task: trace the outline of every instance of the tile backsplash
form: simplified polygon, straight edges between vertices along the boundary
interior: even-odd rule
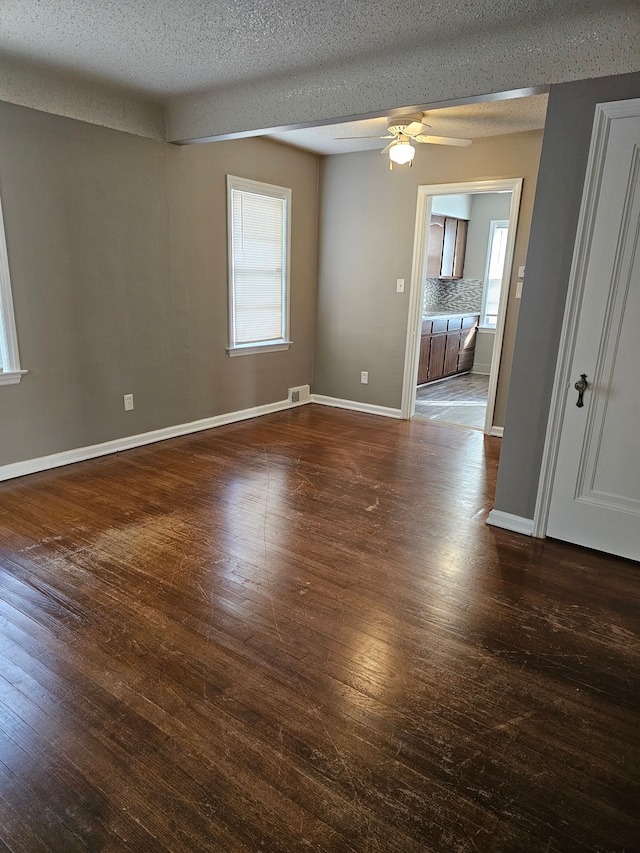
[[[459,311],[463,312],[480,311],[484,284],[481,280],[473,279],[448,280],[428,277],[425,281],[424,296],[424,313],[444,311]]]

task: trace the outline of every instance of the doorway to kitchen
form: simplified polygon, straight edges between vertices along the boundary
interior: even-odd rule
[[[522,182],[521,178],[456,184],[419,186],[402,400],[402,418],[424,418],[481,430],[487,434],[502,435],[502,429],[493,423],[507,304],[512,276],[513,258]]]

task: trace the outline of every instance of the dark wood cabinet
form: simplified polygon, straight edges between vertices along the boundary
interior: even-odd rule
[[[430,335],[429,349],[428,380],[440,378],[444,375],[444,367],[446,348],[446,335],[442,334]]]
[[[479,315],[430,318],[423,320],[420,349],[417,384],[421,384],[461,372],[469,371],[473,363],[477,325],[479,320]]]
[[[460,348],[460,331],[451,332],[446,335],[446,341],[444,365],[444,375],[451,374],[457,372],[458,366],[458,360]]]
[[[432,216],[430,224],[428,245],[427,252],[427,259],[426,278],[438,278],[441,274],[445,224],[445,218],[441,216]]]
[[[431,278],[437,278],[458,279],[463,277],[464,261],[468,221],[449,217],[433,215],[430,222],[427,258],[426,277]]]
[[[420,384],[427,382],[428,377],[430,354],[430,348],[431,334],[421,335],[421,342],[419,359],[417,383]]]

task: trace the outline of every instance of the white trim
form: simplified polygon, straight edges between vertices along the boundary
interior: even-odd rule
[[[486,524],[529,536],[533,536],[533,520],[498,510],[492,509],[487,519]]]
[[[20,363],[9,267],[2,205],[0,200],[0,366],[0,385],[13,384],[19,383],[22,375],[27,372],[20,369]]]
[[[489,237],[486,256],[483,293],[480,314],[480,320],[478,328],[484,330],[495,330],[495,326],[490,326],[482,323],[485,317],[489,291],[489,273],[493,246],[493,242],[496,230],[509,228],[509,220],[490,220]],[[507,267],[506,246],[505,249],[505,256],[500,289],[504,282],[504,267]]]
[[[22,476],[122,451],[168,439],[241,421],[305,405],[309,400],[293,404],[286,400],[285,400],[207,418],[101,443],[6,465],[0,467],[0,481]]]
[[[430,188],[419,186],[418,190],[414,234],[413,253],[405,353],[401,407],[401,418],[411,419],[415,413],[416,391],[419,360],[424,284],[428,243],[426,238],[427,228],[431,215],[432,195],[421,190]]]
[[[585,284],[610,128],[611,121],[640,115],[640,99],[631,99],[624,101],[597,104],[596,108],[572,262],[557,360],[533,520],[533,535],[543,539],[546,535],[553,485],[564,415],[564,403],[578,327],[579,313]]]
[[[461,194],[512,191],[509,218],[509,231],[499,309],[491,365],[484,433],[490,435],[492,430],[498,379],[514,253],[523,181],[523,178],[464,182],[465,183],[420,185],[418,189],[413,255],[402,392],[401,418],[410,419],[415,413],[415,394],[419,356],[420,330],[422,315],[423,287],[427,248],[427,226],[431,213],[431,198],[435,195]]]
[[[401,415],[401,410],[399,409],[361,402],[351,400],[341,399],[323,395],[311,394],[310,398],[310,402],[322,405],[365,413],[400,419]]]
[[[285,342],[273,343],[270,342],[262,345],[242,345],[235,347],[227,348],[227,354],[232,357],[251,355],[267,352],[286,351],[293,342],[291,341],[283,341]]]
[[[491,429],[490,434],[491,436],[498,437],[503,437],[504,428],[500,426],[496,426],[494,425]]]
[[[26,374],[29,371],[23,370],[13,371],[7,372],[0,370],[0,385],[5,385],[16,384],[20,383],[22,375]]]
[[[486,416],[484,428],[484,433],[490,436],[493,425],[493,421],[500,368],[508,302],[514,258],[523,179],[518,179],[510,182],[513,186],[508,221],[508,235],[501,289],[489,377],[489,381]]]

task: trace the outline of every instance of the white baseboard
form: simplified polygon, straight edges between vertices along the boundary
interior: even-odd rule
[[[400,419],[402,410],[389,407],[330,397],[322,395],[311,394],[310,402],[317,404],[371,414]]]
[[[487,524],[505,529],[525,535],[532,536],[533,532],[533,520],[509,513],[492,509],[487,519]]]
[[[484,375],[490,375],[491,364],[474,363],[471,369],[471,374]]]
[[[499,426],[492,426],[490,433],[491,436],[499,437],[503,437],[503,434],[504,428]]]
[[[240,421],[305,405],[309,400],[294,404],[286,400],[285,400],[168,427],[97,444],[11,464],[0,466],[0,481],[18,477],[130,449],[152,443]]]

